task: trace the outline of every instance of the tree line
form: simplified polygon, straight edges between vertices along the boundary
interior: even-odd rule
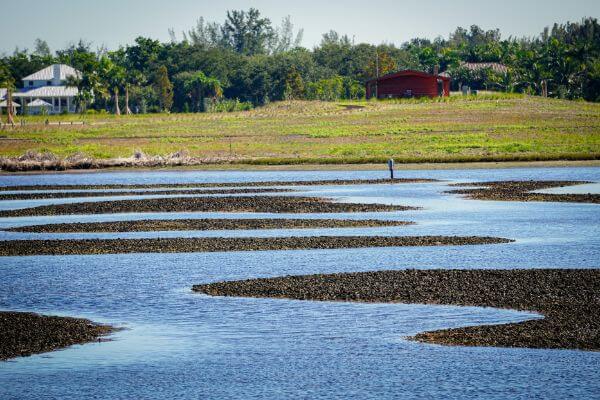
[[[365,96],[364,81],[399,70],[410,69],[432,72],[436,66],[451,75],[454,90],[464,83],[475,89],[487,89],[543,95],[560,98],[600,101],[600,27],[596,18],[586,18],[581,21],[553,25],[534,38],[502,38],[499,30],[484,30],[475,24],[468,29],[459,27],[446,38],[439,37],[433,40],[416,38],[399,45],[356,43],[347,36],[331,31],[324,34],[320,43],[311,50],[301,46],[302,30],[295,30],[289,16],[276,26],[256,9],[228,11],[224,23],[208,22],[200,18],[195,27],[179,35],[170,29],[171,40],[165,43],[147,37],[138,37],[134,43],[112,51],[103,48],[93,50],[91,44],[81,41],[52,53],[44,40],[37,40],[32,51],[17,49],[11,54],[0,57],[0,87],[20,88],[21,78],[53,63],[65,63],[81,71],[81,76],[71,78],[67,85],[79,88],[77,103],[79,110],[111,110],[116,113],[229,111],[249,108],[275,100],[292,99],[318,99],[322,100],[359,99]],[[502,63],[507,72],[499,72],[491,68],[469,69],[465,63]]]

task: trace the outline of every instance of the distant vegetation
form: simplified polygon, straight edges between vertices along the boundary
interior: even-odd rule
[[[81,79],[71,79],[70,85],[78,87],[80,92],[77,101],[80,111],[126,113],[224,111],[244,110],[276,100],[308,99],[318,100],[362,99],[365,95],[364,82],[376,76],[402,69],[414,69],[432,72],[435,65],[452,74],[454,90],[460,82],[474,88],[533,94],[546,94],[551,97],[600,101],[600,26],[595,18],[588,18],[576,23],[557,24],[533,38],[502,38],[498,30],[485,31],[475,25],[468,29],[458,28],[446,39],[440,37],[434,40],[414,39],[400,45],[355,43],[347,36],[333,31],[324,34],[321,43],[312,50],[300,47],[302,31],[296,31],[288,16],[278,27],[254,9],[246,11],[229,11],[223,23],[208,22],[201,18],[195,27],[179,36],[171,31],[171,41],[165,44],[150,38],[138,37],[133,44],[111,51],[104,49],[92,50],[91,45],[83,41],[52,53],[45,41],[37,40],[33,51],[15,49],[14,53],[0,57],[0,87],[21,85],[20,79],[50,64],[58,62],[71,65],[84,73]],[[487,68],[474,71],[464,67],[463,62],[497,62],[509,67],[506,74]]]

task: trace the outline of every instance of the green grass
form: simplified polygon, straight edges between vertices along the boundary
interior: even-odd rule
[[[600,159],[600,104],[576,102],[508,94],[487,94],[473,97],[452,96],[447,98],[327,103],[323,102],[280,102],[250,111],[218,114],[160,114],[125,116],[99,115],[65,115],[49,117],[50,125],[43,124],[47,117],[26,117],[25,126],[0,130],[0,156],[19,156],[28,151],[50,152],[60,157],[66,157],[78,153],[100,159],[128,157],[138,150],[150,155],[166,156],[184,149],[189,155],[210,163],[289,164],[315,163],[319,164],[380,162],[392,157],[399,162],[430,162],[580,160]],[[69,125],[73,122],[83,121],[85,125]]]

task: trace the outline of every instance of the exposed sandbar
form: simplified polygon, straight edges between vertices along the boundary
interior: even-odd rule
[[[600,203],[600,194],[564,194],[534,193],[533,191],[544,189],[569,186],[588,183],[591,182],[573,181],[497,181],[490,182],[455,184],[451,185],[463,187],[476,186],[478,188],[459,189],[448,191],[447,193],[467,195],[466,198],[480,200],[511,201],[520,201],[525,202],[532,201],[555,202]]]
[[[76,344],[80,344],[102,340],[102,338],[115,330],[110,326],[96,324],[86,319],[41,315],[33,313],[0,311],[0,360],[52,351]]]
[[[184,189],[169,190],[123,191],[125,190],[105,192],[94,191],[80,192],[26,192],[20,193],[0,194],[0,201],[5,200],[22,200],[43,199],[66,198],[93,197],[120,196],[145,196],[152,195],[156,196],[167,195],[204,195],[208,194],[221,195],[259,193],[275,193],[288,192],[292,191],[291,189],[273,188],[249,188],[245,189],[214,189],[210,190],[204,189],[194,189],[182,190]]]
[[[371,236],[313,236],[315,237],[217,238],[163,238],[141,239],[93,239],[71,240],[22,240],[0,241],[0,256],[57,255],[111,254],[130,253],[176,253],[199,252],[251,251],[274,250],[327,249],[383,247],[459,245],[509,243],[510,239],[489,237],[427,236],[405,236],[393,237]]]
[[[30,185],[0,186],[0,191],[50,190],[91,190],[114,189],[152,189],[167,188],[171,189],[178,188],[197,188],[220,187],[246,187],[269,186],[307,186],[330,185],[353,185],[376,184],[391,184],[420,183],[439,182],[435,179],[407,178],[399,178],[394,180],[386,179],[349,179],[327,180],[287,181],[263,181],[241,182],[192,183],[154,184],[109,184],[87,185]]]
[[[281,277],[269,279],[257,279],[196,285],[192,290],[215,296],[265,297],[307,300],[410,303],[493,307],[538,312],[546,318],[508,324],[477,326],[420,333],[413,338],[417,341],[451,345],[542,348],[565,349],[600,350],[600,270],[532,269],[528,270],[406,270]]]
[[[6,231],[18,232],[47,233],[107,232],[138,232],[161,231],[184,231],[195,230],[199,231],[216,230],[245,230],[268,229],[295,229],[328,228],[377,227],[389,227],[415,224],[411,222],[406,221],[376,220],[308,219],[176,219],[174,220],[148,220],[81,223],[68,223],[22,226],[8,229]]]
[[[28,208],[0,211],[0,217],[38,216],[43,215],[100,214],[155,212],[253,212],[276,213],[329,213],[401,211],[415,209],[414,207],[377,204],[338,203],[328,199],[312,197],[278,196],[232,196],[230,197],[188,197],[139,199],[89,202],[49,205]]]

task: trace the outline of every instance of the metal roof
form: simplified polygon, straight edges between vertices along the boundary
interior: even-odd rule
[[[28,107],[52,107],[52,104],[49,103],[40,99],[37,99],[27,104]]]
[[[7,100],[5,100],[0,102],[0,107],[5,107],[6,109],[7,105]],[[12,107],[19,107],[21,106],[17,103],[13,101],[12,105],[14,106]]]
[[[508,67],[503,64],[495,62],[465,62],[460,64],[460,67],[463,67],[472,71],[476,71],[489,68],[495,72],[502,74],[506,74],[508,71]]]
[[[23,80],[50,80],[57,79],[62,81],[66,80],[68,76],[79,76],[82,74],[72,67],[68,65],[64,64],[54,64],[21,79]],[[55,76],[55,66],[57,66],[56,70],[57,70],[59,76]]]
[[[390,73],[386,75],[381,76],[381,77],[369,80],[366,82],[368,83],[376,81],[382,81],[401,77],[410,76],[415,76],[425,78],[438,78],[445,81],[450,79],[449,77],[438,75],[429,74],[421,71],[411,70],[404,70],[393,73]]]
[[[58,86],[45,86],[41,87],[35,88],[30,89],[26,88],[12,95],[16,98],[39,97],[72,97],[78,95],[78,90],[76,87]]]

